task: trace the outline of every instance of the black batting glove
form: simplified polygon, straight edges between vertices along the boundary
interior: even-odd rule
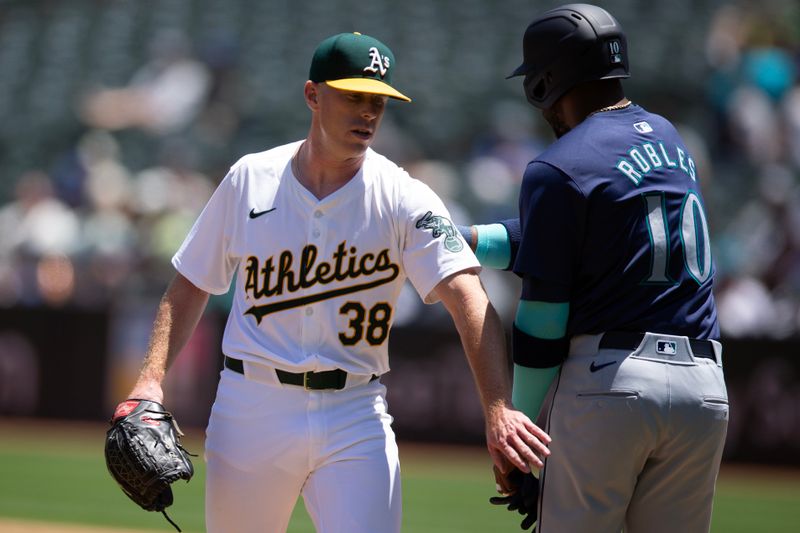
[[[516,511],[524,517],[520,525],[521,529],[526,531],[533,527],[534,531],[538,516],[539,480],[531,473],[524,473],[515,468],[504,476],[502,480],[497,477],[501,475],[496,469],[497,486],[510,491],[506,495],[489,498],[489,502],[494,505],[506,506],[508,511]]]

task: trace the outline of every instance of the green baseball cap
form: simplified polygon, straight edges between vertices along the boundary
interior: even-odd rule
[[[318,45],[312,59],[309,75],[309,79],[314,82],[323,82],[336,89],[382,95],[405,101],[412,100],[391,86],[391,75],[395,60],[394,56],[388,46],[372,37],[355,32],[337,34],[326,39]]]

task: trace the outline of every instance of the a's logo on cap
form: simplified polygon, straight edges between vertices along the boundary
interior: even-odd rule
[[[369,54],[371,61],[370,65],[369,65],[362,70],[369,72],[376,73],[380,72],[380,76],[384,77],[386,74],[390,65],[390,61],[388,57],[382,56],[376,47],[371,47],[369,50]]]

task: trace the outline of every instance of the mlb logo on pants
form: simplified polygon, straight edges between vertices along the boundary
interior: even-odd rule
[[[675,355],[677,352],[677,344],[675,341],[661,340],[657,340],[657,344],[656,349],[657,353],[661,354],[670,355]]]

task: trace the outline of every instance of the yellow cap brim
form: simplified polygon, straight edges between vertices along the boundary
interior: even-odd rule
[[[324,82],[328,85],[336,89],[348,91],[359,92],[386,96],[408,102],[412,100],[384,82],[370,78],[346,78],[348,79],[331,80]]]

